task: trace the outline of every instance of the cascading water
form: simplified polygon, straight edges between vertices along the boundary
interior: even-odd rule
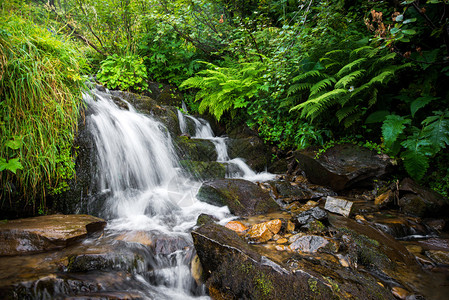
[[[188,130],[187,119],[191,120],[194,125],[194,132],[192,136],[193,139],[201,139],[210,140],[215,146],[217,153],[217,162],[225,163],[233,167],[228,168],[227,177],[232,178],[241,178],[252,181],[265,181],[274,179],[275,175],[266,172],[256,173],[247,165],[243,159],[237,158],[230,159],[227,151],[226,138],[222,137],[216,137],[213,132],[209,123],[202,119],[198,119],[188,115],[183,114],[182,112],[178,110],[178,116],[181,132],[184,134],[189,134]]]
[[[148,262],[150,266],[134,275],[136,280],[146,288],[145,295],[150,298],[165,299],[185,299],[207,296],[196,287],[191,275],[189,266],[194,250],[189,232],[194,226],[198,215],[205,213],[223,219],[230,213],[226,207],[220,208],[198,201],[195,197],[200,184],[189,180],[182,176],[168,131],[162,124],[147,116],[137,113],[130,103],[126,103],[129,110],[123,110],[113,102],[109,93],[94,90],[91,95],[85,95],[85,101],[92,112],[87,121],[93,136],[98,154],[98,183],[100,191],[107,198],[100,215],[108,219],[105,235],[110,239],[131,240],[137,234],[151,236],[154,244],[168,241],[158,253],[153,253]]]

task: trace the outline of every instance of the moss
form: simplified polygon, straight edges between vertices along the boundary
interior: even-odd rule
[[[318,281],[312,278],[309,278],[308,280],[308,284],[311,291],[315,293],[320,294],[320,292],[317,286]]]

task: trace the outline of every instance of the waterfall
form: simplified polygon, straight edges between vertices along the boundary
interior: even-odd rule
[[[203,139],[211,141],[215,146],[217,154],[217,161],[228,165],[227,178],[241,178],[252,181],[265,181],[274,179],[276,175],[266,172],[256,173],[248,166],[242,158],[236,158],[230,159],[227,149],[226,141],[226,137],[216,137],[210,125],[206,120],[183,114],[182,112],[178,110],[178,116],[180,129],[183,134],[191,134],[191,138],[196,139]],[[187,120],[191,120],[194,125],[193,132],[189,132],[188,124]]]
[[[189,232],[194,226],[199,214],[206,213],[222,220],[230,213],[226,207],[220,208],[198,201],[195,197],[201,184],[183,177],[168,130],[159,122],[148,116],[138,113],[131,104],[123,100],[128,110],[123,109],[114,103],[110,93],[95,90],[83,96],[91,113],[87,118],[87,123],[94,139],[98,155],[97,162],[98,172],[96,180],[101,193],[106,199],[100,215],[109,220],[104,234],[110,239],[118,235],[131,235],[140,232],[152,237],[154,243],[168,240],[173,249],[168,253],[156,254],[149,259],[152,271],[145,274],[134,274],[136,280],[149,287],[147,293],[151,290],[149,298],[176,299],[186,299],[205,296],[204,291],[195,289],[189,266],[194,248]],[[97,197],[91,201],[98,201]]]

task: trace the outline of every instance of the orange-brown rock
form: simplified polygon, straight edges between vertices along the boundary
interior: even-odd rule
[[[227,223],[225,227],[230,229],[238,233],[244,232],[244,231],[248,230],[248,227],[244,225],[244,224],[239,221],[231,221]]]
[[[247,233],[247,236],[252,239],[260,243],[263,243],[269,240],[276,234],[279,232],[282,226],[282,221],[278,219],[274,220],[273,220],[266,222],[253,225]]]
[[[407,298],[410,294],[408,291],[400,287],[397,286],[392,288],[392,294],[398,298],[402,300]]]
[[[12,220],[0,225],[0,255],[14,255],[34,253],[63,248],[85,238],[90,234],[103,230],[106,224],[105,220],[89,215],[50,215],[31,218]]]
[[[388,191],[380,195],[375,198],[375,205],[381,206],[385,206],[390,203],[394,200],[394,194],[392,190],[388,190]]]

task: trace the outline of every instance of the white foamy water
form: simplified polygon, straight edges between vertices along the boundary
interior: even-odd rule
[[[248,166],[242,158],[238,158],[230,159],[227,149],[226,138],[222,137],[216,137],[209,123],[202,119],[198,119],[188,115],[184,115],[181,111],[178,110],[178,118],[181,132],[185,134],[189,134],[187,119],[191,120],[194,124],[194,132],[192,136],[193,139],[203,139],[211,141],[215,146],[217,154],[217,162],[229,164],[231,165],[227,175],[228,178],[240,178],[251,181],[264,181],[273,180],[276,176],[273,174],[266,172],[256,173]]]
[[[176,154],[168,131],[162,124],[150,117],[136,112],[130,103],[126,102],[128,110],[119,108],[112,100],[110,93],[95,90],[89,95],[83,96],[92,114],[88,116],[87,122],[93,136],[98,154],[97,163],[98,170],[97,179],[100,190],[106,198],[100,215],[109,220],[105,234],[112,237],[122,233],[131,237],[134,232],[147,232],[157,240],[159,236],[174,242],[168,242],[166,247],[174,247],[173,252],[161,254],[151,258],[152,276],[146,277],[136,274],[135,279],[150,287],[158,299],[179,299],[204,298],[204,292],[192,294],[192,288],[195,284],[191,275],[189,266],[193,247],[190,232],[195,225],[198,216],[203,212],[222,220],[230,215],[227,207],[218,207],[198,201],[195,197],[201,183],[186,179],[180,171]],[[180,240],[191,245],[186,248],[184,244],[175,244]]]

